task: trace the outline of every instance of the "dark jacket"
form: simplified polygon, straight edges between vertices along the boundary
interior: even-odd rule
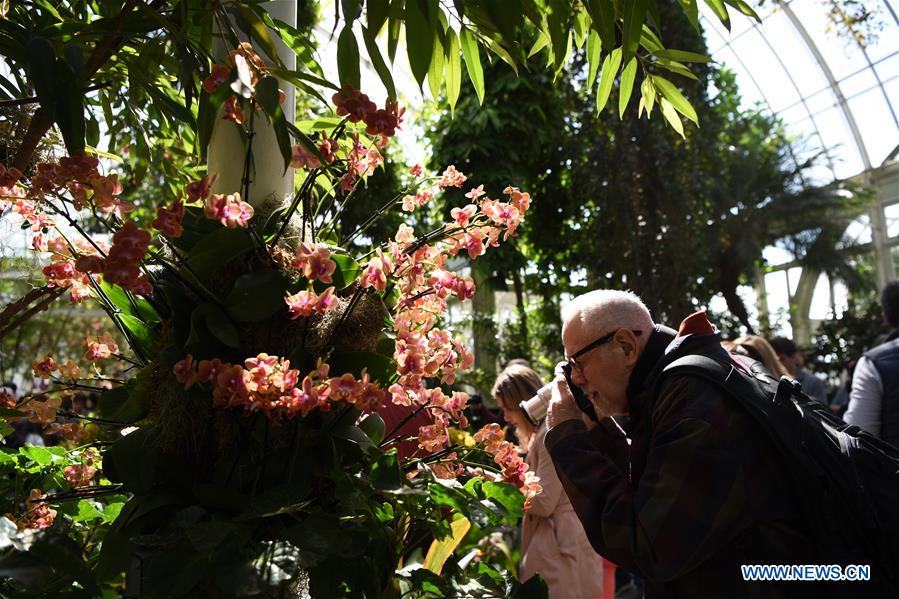
[[[718,335],[701,312],[685,320],[679,332],[657,325],[632,374],[628,391],[632,429],[630,447],[625,436],[608,417],[589,432],[581,421],[564,421],[547,434],[546,443],[560,478],[595,550],[612,562],[643,575],[647,584],[647,597],[746,597],[841,596],[834,583],[770,583],[744,582],[739,566],[758,564],[822,564],[800,515],[800,501],[815,501],[808,497],[798,498],[790,489],[789,478],[767,437],[736,402],[715,385],[690,375],[671,375],[658,384],[658,376],[664,366],[683,355],[695,353],[730,359],[720,345]]]
[[[881,399],[880,438],[887,442],[899,447],[899,329],[891,333],[882,344],[863,355],[872,362],[880,377],[883,391]]]

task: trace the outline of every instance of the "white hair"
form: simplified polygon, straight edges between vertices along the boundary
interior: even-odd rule
[[[562,311],[563,327],[567,327],[570,323],[578,322],[580,331],[604,332],[614,327],[626,328],[634,330],[647,331],[653,327],[653,322],[649,311],[640,298],[631,291],[613,290],[595,290],[579,296],[564,306]],[[647,333],[643,339],[649,338]]]

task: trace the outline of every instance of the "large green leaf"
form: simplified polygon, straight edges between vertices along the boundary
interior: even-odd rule
[[[654,0],[631,0],[625,3],[623,27],[624,34],[622,43],[623,53],[623,62],[628,63],[635,53],[639,44],[648,2]]]
[[[200,239],[190,251],[187,257],[187,262],[191,269],[199,276],[207,275],[217,268],[252,249],[252,243],[246,231],[239,228],[227,228],[223,227]]]
[[[240,339],[239,332],[225,311],[214,303],[205,303],[194,309],[191,315],[191,331],[186,343],[185,349],[189,351],[196,351],[192,348],[207,348],[209,339],[207,333],[220,342],[229,347],[240,348]]]
[[[125,424],[131,424],[145,418],[149,411],[148,396],[144,393],[138,391],[136,384],[130,383],[104,391],[99,395],[98,409],[102,418]]]
[[[120,314],[116,316],[121,322],[128,334],[129,339],[129,343],[133,343],[136,347],[134,348],[138,355],[148,356],[153,354],[157,344],[159,337],[154,327],[146,323],[141,319],[129,314]]]
[[[632,58],[622,72],[619,91],[619,117],[623,118],[626,109],[632,93],[637,69],[637,58]]]
[[[352,23],[348,23],[343,28],[338,38],[337,51],[337,63],[340,82],[342,86],[347,84],[351,85],[357,89],[361,88],[360,79],[360,58],[358,44],[352,29]]]
[[[330,258],[336,263],[336,267],[335,271],[332,275],[332,284],[335,288],[335,291],[340,291],[352,284],[358,279],[361,274],[362,268],[353,258],[344,254],[332,254]]]
[[[455,31],[451,27],[447,31],[447,43],[445,59],[445,75],[447,91],[447,97],[452,115],[461,90],[461,50],[458,37]]]
[[[699,33],[700,29],[698,17],[699,16],[698,9],[698,4],[697,0],[679,0],[680,3],[693,28]]]
[[[429,14],[422,11],[430,5],[430,1],[421,3],[417,0],[406,0],[405,5],[405,35],[408,57],[412,73],[419,86],[422,87],[430,66],[434,49],[434,43],[433,39],[436,35],[436,30]]]
[[[157,311],[147,300],[140,296],[136,296],[129,294],[118,285],[110,285],[104,281],[100,283],[101,291],[121,313],[137,318],[147,323],[158,323],[161,319]]]
[[[371,62],[379,76],[387,91],[389,98],[396,99],[397,96],[392,75],[389,68],[386,64],[377,45],[375,37],[370,30],[363,26],[362,29],[364,42]]]
[[[248,32],[253,39],[257,44],[279,68],[283,68],[284,66],[278,54],[277,49],[268,28],[256,10],[262,10],[258,7],[246,6],[235,2],[235,6],[246,23]]]
[[[359,379],[364,368],[371,379],[378,382],[385,388],[396,379],[396,365],[390,357],[375,352],[353,351],[335,351],[329,360],[331,376],[339,376],[345,373],[351,373]]]
[[[653,75],[652,80],[653,84],[665,99],[667,99],[676,110],[698,125],[698,117],[694,109],[690,103],[673,83],[658,75]]]
[[[285,306],[284,297],[289,283],[280,271],[272,269],[266,269],[242,275],[235,281],[234,285],[225,302],[231,315],[240,322],[260,322],[270,317]]]
[[[601,51],[602,45],[600,37],[594,30],[590,30],[587,41],[588,77],[588,89],[593,89],[594,84],[601,60]]]
[[[477,94],[480,103],[483,104],[484,92],[484,77],[483,70],[480,59],[478,44],[473,35],[468,29],[463,27],[460,32],[460,43],[469,78]]]
[[[380,456],[372,466],[368,479],[369,484],[376,489],[384,491],[395,491],[403,487],[405,478],[395,454],[389,453]]]
[[[388,17],[389,6],[390,4],[389,0],[366,0],[366,16],[368,27],[366,28],[370,31],[373,38],[377,37]]]
[[[596,104],[597,112],[601,112],[607,103],[610,95],[613,83],[619,69],[622,57],[622,48],[617,48],[607,55],[603,63],[597,95]]]
[[[446,37],[435,35],[433,39],[433,47],[431,60],[428,72],[428,85],[431,95],[435,102],[439,99],[440,91],[443,85],[444,73],[444,62],[447,49],[442,41]]]
[[[704,0],[706,5],[710,7],[723,25],[730,31],[730,21],[727,9],[723,0]]]
[[[598,34],[602,43],[602,47],[609,51],[615,48],[616,41],[615,28],[615,24],[617,19],[614,6],[612,0],[587,0],[585,3],[586,10],[590,13],[592,22],[591,26]]]
[[[280,105],[280,92],[278,80],[272,76],[268,76],[261,79],[256,86],[256,99],[269,117],[276,135],[276,139],[284,161],[284,172],[288,168],[292,158],[292,145],[287,122]]]
[[[660,107],[663,115],[675,130],[683,137],[684,137],[683,123],[672,105],[664,96],[660,101]]]

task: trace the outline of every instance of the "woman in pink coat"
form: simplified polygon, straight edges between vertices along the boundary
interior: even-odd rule
[[[543,442],[547,429],[544,421],[536,428],[529,422],[520,404],[534,396],[543,383],[533,369],[520,365],[510,365],[498,376],[492,391],[507,421],[514,425],[520,446],[527,449],[525,461],[539,478],[543,491],[532,499],[523,519],[519,577],[523,582],[538,572],[547,582],[550,598],[592,599],[603,596],[603,560],[593,550],[556,474],[553,464]]]

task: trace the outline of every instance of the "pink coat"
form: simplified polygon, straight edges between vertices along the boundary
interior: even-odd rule
[[[523,582],[538,572],[547,581],[550,598],[583,599],[600,597],[603,593],[603,567],[602,558],[594,552],[556,474],[555,469],[544,443],[547,428],[545,421],[533,435],[525,461],[539,477],[543,491],[532,499],[532,505],[524,515],[521,550],[520,578]]]

